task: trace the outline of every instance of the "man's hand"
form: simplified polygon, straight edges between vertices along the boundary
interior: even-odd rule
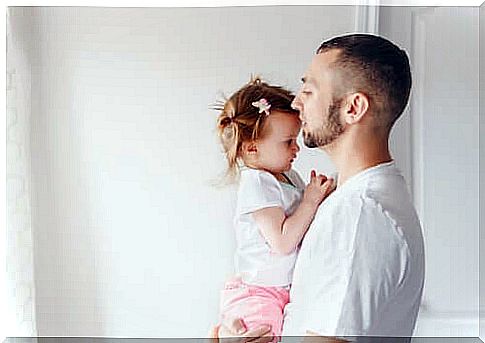
[[[350,342],[345,340],[334,338],[336,337],[327,337],[321,336],[318,334],[314,332],[307,330],[306,335],[302,342],[303,343],[347,343]]]
[[[254,329],[247,330],[242,320],[238,318],[230,319],[228,319],[223,321],[221,325],[216,329],[211,338],[218,339],[218,343],[268,343],[274,340],[274,336],[272,336],[271,327],[268,325],[263,325]]]

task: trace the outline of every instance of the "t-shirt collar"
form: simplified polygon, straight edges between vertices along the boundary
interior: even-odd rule
[[[352,176],[342,185],[337,189],[347,188],[357,183],[361,183],[369,174],[373,174],[390,173],[394,174],[398,173],[395,165],[395,161],[393,160],[387,162],[381,163],[363,170]]]

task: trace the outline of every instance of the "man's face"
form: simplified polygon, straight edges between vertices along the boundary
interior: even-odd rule
[[[343,100],[339,98],[335,98],[337,77],[335,72],[330,65],[336,58],[338,54],[338,50],[332,50],[315,55],[310,66],[302,79],[303,83],[291,106],[299,111],[302,122],[302,126],[304,141],[305,145],[310,148],[319,147],[324,147],[335,141],[344,130],[344,126],[341,121],[340,112]]]

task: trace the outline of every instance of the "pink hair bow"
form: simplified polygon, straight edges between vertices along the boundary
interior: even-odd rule
[[[258,108],[259,109],[259,113],[265,112],[266,115],[269,115],[269,110],[271,106],[271,105],[265,98],[261,98],[261,99],[255,102],[251,102],[253,106]]]

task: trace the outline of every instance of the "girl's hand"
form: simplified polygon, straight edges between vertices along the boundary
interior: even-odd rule
[[[315,170],[311,170],[311,176],[310,181],[305,190],[303,198],[303,202],[311,206],[318,207],[323,200],[332,192],[335,190],[335,184],[333,178],[328,178],[324,175],[320,173],[317,177]]]

